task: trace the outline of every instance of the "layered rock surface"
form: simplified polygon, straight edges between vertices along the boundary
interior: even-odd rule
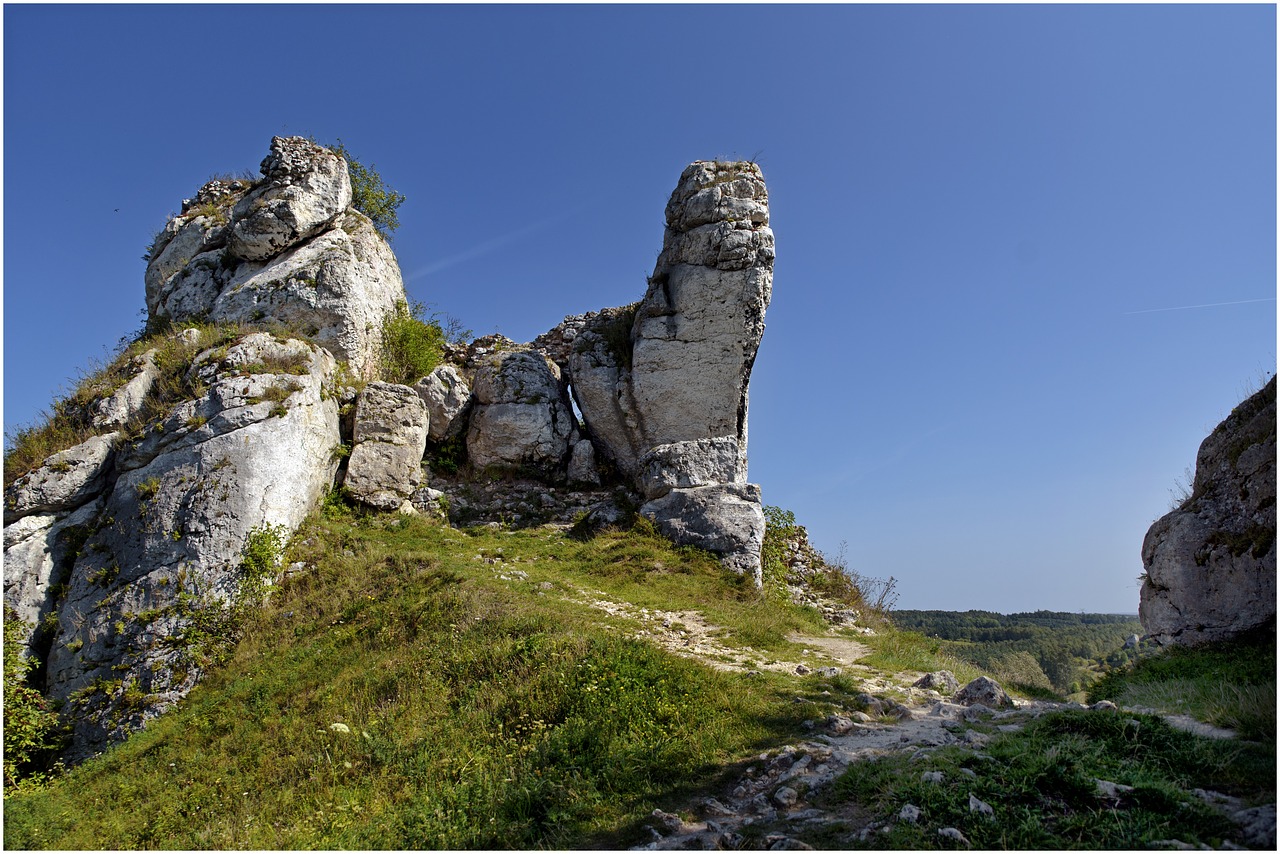
[[[1243,402],[1200,444],[1191,495],[1182,505],[1153,524],[1143,541],[1142,558],[1146,574],[1142,585],[1139,615],[1147,634],[1162,644],[1191,645],[1224,639],[1267,624],[1274,625],[1276,610],[1276,382],[1275,377],[1262,389]]]
[[[429,426],[429,414],[426,405],[414,389],[404,385],[376,382],[368,385],[360,395],[356,407],[353,444],[344,485],[349,495],[362,503],[381,510],[409,509],[410,498],[421,481],[421,464],[425,450]]]

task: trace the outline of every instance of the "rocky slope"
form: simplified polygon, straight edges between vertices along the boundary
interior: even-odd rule
[[[1191,495],[1182,505],[1152,525],[1141,548],[1145,573],[1141,591],[1140,618],[1147,633],[1162,644],[1191,645],[1223,639],[1276,621],[1276,380],[1274,376],[1265,386],[1241,404],[1200,444]]]
[[[409,384],[379,382],[385,323],[404,312],[405,293],[394,254],[368,217],[356,210],[346,162],[308,139],[276,137],[256,179],[214,179],[189,198],[153,242],[144,279],[149,330],[167,330],[122,369],[124,380],[86,403],[83,418],[99,434],[49,457],[5,489],[5,602],[27,625],[28,653],[39,659],[47,693],[65,707],[76,732],[71,758],[86,756],[173,706],[201,677],[206,625],[265,579],[250,578],[246,553],[289,537],[327,491],[340,486],[351,500],[381,510],[443,509],[447,494],[430,486],[423,456],[451,442],[465,446],[465,479],[528,477],[538,506],[574,507],[606,525],[635,505],[672,539],[708,549],[759,585],[763,523],[759,487],[746,483],[747,387],[771,290],[773,247],[763,178],[755,164],[697,162],[685,170],[668,206],[664,249],[640,305],[570,319],[529,345],[494,336],[447,350],[445,363]],[[509,518],[499,498],[468,487],[472,516]],[[565,487],[618,490],[588,501]]]

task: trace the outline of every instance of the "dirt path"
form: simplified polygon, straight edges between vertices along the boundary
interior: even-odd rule
[[[634,622],[638,625],[631,635],[654,643],[672,653],[699,661],[718,670],[736,672],[768,670],[793,674],[832,665],[848,667],[871,651],[867,646],[851,639],[834,636],[790,635],[787,640],[804,647],[803,654],[796,660],[782,660],[748,646],[737,646],[727,642],[724,629],[709,622],[696,610],[672,611],[644,608],[606,598],[602,592],[579,590],[580,597],[572,600]]]
[[[793,633],[786,638],[790,641],[812,649],[819,650],[838,664],[849,666],[869,654],[871,650],[866,645],[855,640],[843,637],[802,635]]]

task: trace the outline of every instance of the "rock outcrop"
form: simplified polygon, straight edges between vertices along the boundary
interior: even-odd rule
[[[426,405],[414,389],[404,385],[376,382],[368,385],[359,396],[356,408],[352,451],[343,485],[349,495],[359,502],[381,510],[409,510],[412,506],[410,499],[421,481],[422,463],[429,427],[429,414]]]
[[[1267,385],[1242,403],[1200,444],[1191,496],[1178,507],[1151,526],[1142,545],[1142,558],[1146,573],[1142,584],[1139,616],[1148,635],[1161,644],[1193,645],[1227,638],[1276,621],[1276,380],[1274,376]]]
[[[351,188],[344,161],[324,148],[300,137],[273,138],[271,153],[262,163],[263,178],[259,182],[214,180],[205,186],[166,227],[152,247],[146,278],[148,311],[153,319],[179,321],[193,319],[250,323],[274,322],[304,332],[360,373],[370,375],[375,365],[383,322],[406,298],[396,258],[369,218],[350,208]]]
[[[200,674],[200,665],[182,641],[201,609],[221,607],[239,595],[241,551],[255,530],[294,531],[332,481],[339,438],[337,403],[326,391],[336,365],[330,353],[297,340],[281,341],[266,333],[254,333],[227,349],[207,350],[196,358],[190,370],[208,385],[203,395],[175,406],[160,426],[117,454],[115,477],[70,573],[48,662],[48,694],[70,704],[76,728],[76,753],[88,753],[166,709],[190,689]]]
[[[469,385],[452,364],[437,366],[431,373],[415,383],[414,388],[426,405],[430,418],[429,439],[435,443],[455,438],[465,430],[467,414],[472,403],[473,396]]]
[[[569,443],[575,424],[557,367],[532,350],[495,353],[485,357],[475,376],[474,388],[475,402],[467,435],[467,450],[472,465],[478,469],[495,469],[536,472],[549,479],[559,479],[570,450]]]
[[[759,583],[764,522],[758,486],[746,483],[747,388],[771,291],[773,245],[763,181],[755,164],[698,162],[686,169],[668,206],[665,244],[644,298],[635,305],[572,317],[529,345],[496,334],[444,348],[445,363],[408,385],[372,381],[382,361],[383,322],[407,302],[395,256],[370,219],[352,208],[352,185],[343,159],[306,139],[274,138],[258,179],[214,179],[183,205],[150,247],[145,282],[150,327],[182,326],[115,370],[83,414],[84,427],[101,433],[48,458],[5,490],[5,601],[27,624],[27,652],[42,660],[46,693],[61,704],[76,733],[68,759],[86,757],[175,704],[201,677],[212,627],[272,575],[246,555],[277,554],[341,472],[346,496],[374,508],[413,512],[415,506],[464,520],[617,524],[636,506],[675,542],[700,546]],[[459,480],[424,484],[424,453],[430,446],[443,473],[465,468]]]
[[[763,179],[756,164],[696,162],[685,170],[667,206],[664,245],[644,298],[637,305],[569,318],[539,341],[552,359],[565,357],[573,394],[597,449],[651,499],[640,510],[677,542],[713,548],[735,569],[760,576],[759,542],[764,528],[757,490],[745,489],[748,383],[764,327],[763,317],[771,296],[774,246]]]

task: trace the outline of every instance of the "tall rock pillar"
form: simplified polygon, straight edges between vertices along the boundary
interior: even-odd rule
[[[745,483],[749,379],[764,328],[764,314],[771,296],[775,238],[769,226],[767,189],[755,163],[697,161],[686,168],[667,205],[664,244],[644,298],[632,309],[614,309],[573,321],[581,324],[569,360],[571,384],[588,429],[607,457],[642,491],[647,501],[640,510],[677,543],[698,545],[720,554],[726,565],[760,579],[760,551],[764,527],[758,486]]]

